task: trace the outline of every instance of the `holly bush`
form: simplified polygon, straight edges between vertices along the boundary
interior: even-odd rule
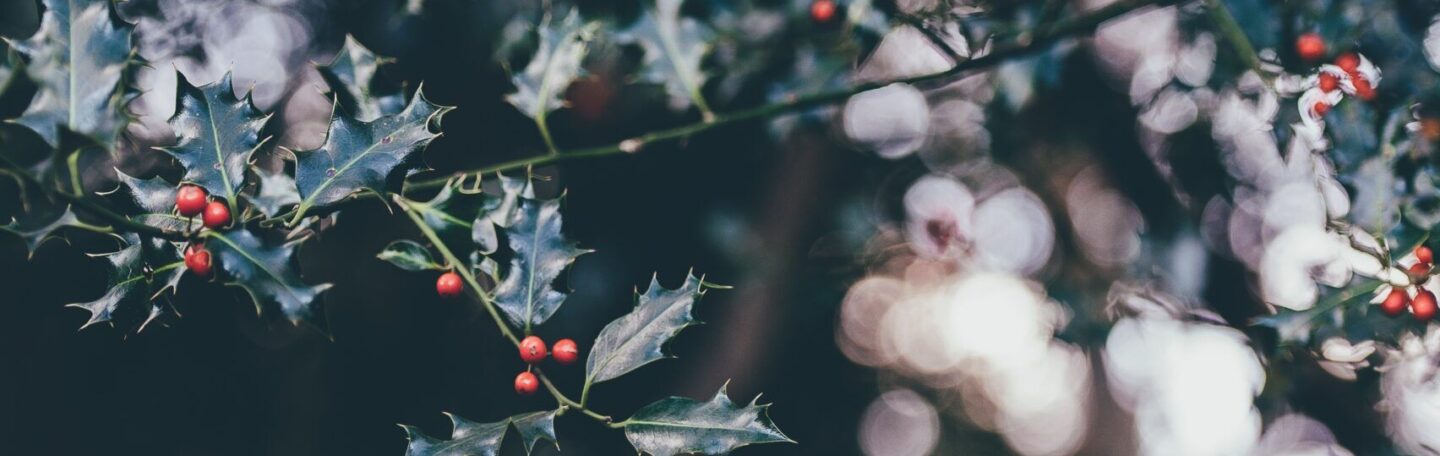
[[[543,2],[42,0],[32,9],[26,0],[2,10],[39,19],[25,34],[7,36],[0,66],[0,198],[24,269],[66,252],[93,256],[63,278],[74,290],[33,289],[25,296],[86,296],[66,304],[82,336],[101,331],[111,344],[132,344],[193,323],[181,311],[249,302],[264,334],[308,332],[341,342],[356,318],[335,295],[353,297],[408,281],[435,282],[428,305],[475,310],[450,322],[503,347],[490,359],[411,363],[404,375],[444,377],[458,364],[483,363],[487,385],[512,382],[525,407],[449,413],[450,426],[400,424],[410,456],[557,451],[571,421],[618,434],[642,455],[724,454],[753,445],[779,452],[860,451],[873,455],[941,452],[1273,454],[1303,443],[1332,451],[1435,453],[1439,348],[1433,235],[1440,226],[1434,147],[1440,140],[1440,5],[1363,0],[1144,0],[996,2],[850,0]],[[667,395],[650,387],[599,405],[590,399],[644,366],[676,356],[669,343],[693,325],[709,293],[738,293],[756,316],[739,325],[787,331],[762,315],[778,303],[752,294],[786,286],[817,290],[824,352],[865,367],[841,371],[883,391],[860,416],[858,437],[837,445],[792,440],[758,397],[736,403],[724,378],[707,378],[706,396]],[[576,234],[562,221],[576,210],[671,228],[679,218],[702,228],[748,277],[735,289],[700,268],[655,272],[618,318],[565,303],[630,285],[565,279],[581,263],[617,247]],[[727,149],[766,147],[799,157],[764,195],[777,238],[747,245],[733,218],[656,205],[671,188],[607,199],[568,194],[567,184],[590,185],[583,168],[668,154],[645,172],[724,187],[730,174],[754,173],[746,151],[728,165],[672,158],[711,143]],[[843,145],[851,180],[826,187],[806,184],[829,175],[809,151]],[[359,249],[368,262],[385,265],[378,284],[346,276]],[[1368,432],[1335,430],[1355,403],[1371,407]],[[796,274],[790,255],[827,262],[844,273]],[[1314,390],[1344,389],[1350,405],[1314,407]],[[801,234],[809,206],[828,208],[822,234]],[[733,358],[720,350],[687,367],[714,374]],[[743,334],[727,341],[747,353],[771,349]],[[826,382],[798,363],[799,382]],[[805,420],[842,421],[817,408]],[[817,392],[806,407],[835,405]]]

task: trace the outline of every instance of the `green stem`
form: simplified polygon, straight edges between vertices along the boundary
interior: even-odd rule
[[[78,159],[81,152],[77,151],[69,155],[66,160],[69,173],[69,178],[73,193],[79,195],[84,193],[83,186],[80,179],[78,167]]]
[[[1262,78],[1269,79],[1262,70],[1260,59],[1249,39],[1228,8],[1221,0],[1205,0],[1206,8],[1212,21],[1243,63]]]
[[[492,297],[481,287],[470,268],[465,266],[450,250],[433,230],[424,221],[416,212],[416,208],[412,207],[412,202],[399,195],[393,195],[394,201],[399,204],[406,214],[424,235],[436,248],[447,261],[462,277],[479,298],[484,307],[491,316],[501,333],[514,344],[518,346],[520,342],[511,330],[495,308]]]
[[[611,417],[587,408],[581,403],[575,401],[569,398],[559,391],[542,371],[538,367],[533,370],[537,376],[549,392],[562,406],[577,410],[598,421],[609,424],[614,422]]]
[[[0,157],[0,163],[13,170],[12,174],[18,177],[31,186],[63,200],[72,205],[103,219],[113,225],[106,230],[132,232],[173,241],[181,241],[187,239],[184,233],[166,230],[135,221],[127,217],[112,211],[86,198],[62,190],[50,188],[4,157]]]
[[[549,164],[568,160],[600,157],[636,152],[647,145],[680,139],[705,131],[741,122],[772,117],[816,107],[840,103],[859,93],[898,83],[907,84],[919,84],[951,79],[978,70],[995,66],[1008,60],[1038,52],[1065,38],[1093,31],[1099,24],[1143,7],[1175,4],[1184,0],[1122,0],[1081,16],[1062,21],[1052,26],[1041,26],[1030,39],[1017,44],[1000,47],[988,54],[958,63],[946,71],[892,80],[862,83],[849,88],[798,97],[762,106],[714,115],[712,119],[629,138],[614,144],[572,150],[520,159],[471,170],[457,172],[447,176],[410,183],[406,189],[430,189],[442,186],[453,177],[484,174]]]
[[[553,155],[558,154],[559,150],[555,144],[547,124],[545,112],[542,110],[534,119],[545,146],[548,154]]]

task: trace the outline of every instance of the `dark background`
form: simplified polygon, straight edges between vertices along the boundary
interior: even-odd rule
[[[88,314],[62,304],[93,299],[103,293],[104,260],[86,256],[111,245],[98,236],[75,232],[43,245],[28,262],[22,242],[0,236],[0,454],[403,454],[406,436],[396,423],[417,424],[433,437],[449,435],[445,410],[479,422],[555,406],[547,394],[518,398],[510,387],[522,365],[479,306],[435,298],[432,273],[406,273],[373,258],[386,243],[399,238],[419,238],[409,223],[373,201],[344,211],[342,222],[305,245],[299,252],[306,281],[336,285],[322,296],[326,328],[298,327],[257,317],[245,294],[186,276],[174,301],[184,317],[136,335],[103,326],[76,332]],[[893,216],[900,193],[926,168],[915,159],[885,161],[847,147],[826,124],[810,124],[782,140],[772,139],[761,121],[706,132],[681,143],[650,147],[639,154],[568,163],[536,170],[553,178],[547,197],[566,189],[565,232],[595,253],[579,258],[567,279],[574,291],[557,317],[538,333],[548,340],[572,337],[585,349],[602,326],[632,306],[632,292],[658,273],[661,283],[674,288],[689,269],[735,289],[710,292],[695,311],[708,324],[688,329],[669,348],[679,359],[661,361],[592,390],[593,408],[621,419],[645,404],[671,394],[708,399],[726,379],[737,403],[763,392],[773,420],[800,445],[761,445],[740,450],[741,455],[857,454],[856,429],[861,412],[877,393],[877,372],[851,364],[836,347],[834,329],[839,303],[850,283],[865,271],[841,222],[852,204],[874,204]],[[541,145],[530,121],[501,100],[511,86],[490,56],[494,35],[505,19],[476,1],[430,1],[421,17],[401,16],[394,2],[335,2],[302,2],[315,36],[311,57],[323,61],[350,32],[378,53],[398,57],[400,78],[423,82],[430,100],[460,108],[444,118],[444,135],[426,151],[426,161],[439,170],[463,169],[534,154]],[[1012,119],[1016,125],[1047,125],[1046,141],[1084,143],[1105,154],[1095,157],[1145,215],[1150,227],[1163,231],[1191,221],[1194,215],[1176,203],[1135,142],[1134,113],[1125,97],[1102,82],[1083,49],[1067,60],[1058,86],[1037,88],[1036,102]],[[566,110],[554,115],[552,129],[562,147],[606,144],[633,134],[696,120],[695,114],[674,114],[632,86],[620,86],[604,117],[583,121]],[[995,131],[997,160],[1013,168],[1053,206],[1057,198],[1045,191],[1047,164],[1066,158],[1015,152],[1038,140],[1024,127]],[[622,434],[572,413],[556,421],[563,454],[634,454]],[[1360,452],[1378,436],[1364,402],[1319,401],[1309,412],[1331,425],[1346,446]],[[1243,266],[1212,262],[1210,297],[1233,322],[1258,312],[1261,306],[1241,287],[1212,283],[1243,283]],[[38,23],[31,0],[0,2],[0,36],[29,37]],[[1221,171],[1203,136],[1185,177],[1194,182],[1218,182]],[[549,368],[561,390],[578,392],[582,367]],[[974,433],[973,453],[1004,452],[998,439]],[[716,110],[759,103],[762,91],[751,89]],[[125,10],[137,15],[157,12],[153,1],[133,0]],[[13,186],[0,186],[5,214],[14,213]],[[973,434],[960,419],[946,416],[943,430]],[[24,107],[9,100],[0,109],[8,118]],[[506,453],[522,453],[512,433]],[[1061,222],[1057,251],[1068,245]]]

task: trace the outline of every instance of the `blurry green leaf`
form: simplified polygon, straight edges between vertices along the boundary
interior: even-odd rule
[[[255,107],[248,92],[244,98],[237,98],[234,93],[231,74],[227,72],[220,80],[200,87],[193,86],[183,74],[177,74],[178,95],[176,111],[168,121],[178,139],[177,145],[164,149],[178,160],[186,170],[183,180],[201,186],[211,195],[224,198],[233,207],[237,202],[237,193],[244,183],[245,171],[251,160],[252,155],[265,141],[259,134],[269,118]]]
[[[513,423],[524,441],[527,454],[531,449],[535,442],[542,438],[555,441],[553,420],[555,415],[554,411],[529,413],[518,415],[493,423],[476,423],[446,412],[453,424],[453,430],[450,439],[442,440],[429,437],[413,426],[400,425],[407,433],[410,442],[407,448],[406,456],[493,456],[498,454],[504,437],[509,425]]]
[[[622,423],[627,438],[637,451],[656,456],[669,456],[681,454],[721,455],[750,444],[794,442],[781,432],[768,417],[769,404],[757,405],[758,397],[748,405],[742,407],[732,403],[724,385],[708,403],[681,397],[666,398],[646,406]]]
[[[263,240],[247,230],[240,229],[227,232],[206,231],[207,246],[214,254],[219,267],[225,271],[230,280],[225,284],[244,288],[255,303],[257,312],[261,312],[263,303],[275,303],[290,321],[295,323],[313,316],[314,312],[313,303],[319,294],[329,288],[330,283],[312,286],[305,283],[292,265],[294,249],[300,241],[280,243]]]
[[[574,259],[590,251],[578,248],[575,243],[566,239],[561,230],[562,218],[559,212],[561,202],[557,199],[544,201],[522,198],[515,214],[505,231],[511,249],[514,253],[507,274],[494,290],[495,302],[510,321],[518,327],[528,328],[542,324],[557,311],[567,295],[551,285]]]
[[[632,312],[609,323],[599,334],[587,361],[586,384],[597,383],[618,377],[649,363],[666,357],[662,347],[683,329],[695,323],[691,311],[694,304],[704,292],[701,280],[690,274],[683,285],[675,290],[667,290],[653,278],[647,291],[638,297],[638,304]]]
[[[1374,279],[1365,279],[1351,284],[1344,288],[1331,292],[1309,309],[1298,311],[1282,308],[1272,315],[1259,317],[1253,320],[1252,324],[1276,329],[1282,342],[1288,344],[1306,344],[1319,325],[1337,326],[1342,325],[1345,308],[1361,305],[1367,305],[1382,282]]]
[[[713,38],[713,33],[703,24],[692,18],[679,16],[682,0],[655,0],[653,7],[646,9],[639,19],[619,36],[622,43],[638,43],[644,50],[644,60],[640,78],[647,82],[664,85],[668,93],[678,106],[687,106],[692,103],[699,105],[703,112],[708,110],[700,93],[707,77],[701,70],[701,64]]]
[[[378,254],[377,258],[388,262],[404,270],[411,271],[440,270],[446,269],[441,265],[436,264],[428,249],[419,243],[408,240],[399,240],[391,243],[385,247],[383,251]]]
[[[362,45],[352,36],[347,35],[345,43],[330,63],[318,67],[320,73],[327,83],[337,103],[347,112],[352,113],[360,120],[370,120],[400,112],[406,105],[403,94],[398,86],[391,90],[386,90],[377,86],[375,79],[380,69],[391,61],[378,57],[366,47]]]
[[[546,114],[563,106],[563,94],[572,81],[582,74],[581,64],[586,54],[589,43],[599,24],[592,22],[583,24],[577,10],[572,9],[561,21],[555,21],[547,14],[538,28],[539,41],[538,47],[523,72],[511,76],[517,91],[506,96],[506,100],[529,117],[542,120]]]
[[[432,119],[437,123],[450,108],[431,104],[418,89],[413,100],[402,112],[367,122],[358,121],[339,110],[332,112],[329,132],[324,143],[319,148],[308,151],[296,151],[296,181],[301,199],[292,222],[299,220],[309,207],[322,207],[339,201],[355,193],[365,190],[380,192],[385,190],[387,182],[397,171],[410,168],[402,165],[408,161],[412,154],[425,148],[439,134],[430,132],[429,126]]]
[[[154,298],[168,289],[173,289],[185,271],[183,261],[177,247],[164,240],[148,238],[142,239],[134,235],[126,236],[128,245],[120,251],[103,255],[110,263],[109,290],[99,298],[93,301],[69,304],[65,306],[85,309],[91,313],[90,318],[81,329],[100,323],[112,322],[123,313],[130,317],[146,316],[146,323],[159,314],[159,305],[149,305]]]
[[[125,106],[127,101],[126,76],[137,63],[131,45],[133,26],[119,17],[110,0],[44,0],[45,12],[42,17],[40,29],[30,39],[9,42],[15,49],[30,59],[24,70],[38,86],[36,96],[27,110],[16,122],[33,130],[52,146],[59,147],[62,128],[90,138],[109,150],[126,123]]]

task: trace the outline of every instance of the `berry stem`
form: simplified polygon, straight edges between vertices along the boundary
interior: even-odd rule
[[[393,196],[394,201],[399,205],[416,226],[436,248],[446,260],[448,264],[456,265],[455,269],[479,298],[484,307],[491,316],[500,332],[516,346],[520,346],[520,341],[514,334],[495,308],[492,298],[479,284],[469,267],[464,267],[462,262],[453,254],[437,235],[416,212],[412,202],[397,194]]]
[[[598,421],[609,424],[613,423],[613,419],[609,416],[601,414],[585,407],[584,405],[569,398],[558,390],[543,372],[540,368],[536,367],[534,371],[542,384],[559,403],[563,407],[577,410]]]

